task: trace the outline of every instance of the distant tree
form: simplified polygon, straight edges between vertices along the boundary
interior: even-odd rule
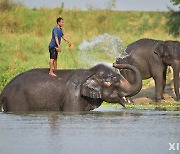
[[[17,6],[17,3],[13,2],[15,1],[9,0],[0,0],[0,11],[7,11],[11,10]]]
[[[171,3],[174,5],[179,5],[180,4],[180,0],[171,0]],[[179,7],[180,9],[180,6]]]
[[[179,10],[177,11],[172,10],[174,9],[169,8],[169,19],[167,23],[167,24],[169,28],[169,33],[173,34],[175,37],[179,36],[180,34],[180,0],[170,0],[171,2],[174,6],[178,6]]]
[[[59,9],[59,14],[61,15],[64,9],[64,1],[63,3],[62,1],[61,6]]]
[[[106,8],[107,10],[111,10],[116,7],[116,0],[109,0],[106,5],[107,5]]]

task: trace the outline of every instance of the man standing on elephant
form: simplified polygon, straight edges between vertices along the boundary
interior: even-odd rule
[[[49,44],[50,60],[49,62],[50,66],[49,74],[53,76],[56,76],[56,74],[54,74],[53,69],[54,66],[54,69],[57,69],[57,62],[58,52],[61,52],[61,46],[60,48],[61,38],[63,38],[68,44],[70,48],[71,44],[64,35],[62,29],[63,24],[64,26],[64,22],[63,18],[59,17],[58,19],[57,17],[57,25],[53,28],[52,32],[52,36],[51,40]]]

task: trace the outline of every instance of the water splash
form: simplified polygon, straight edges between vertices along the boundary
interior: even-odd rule
[[[121,57],[125,57],[126,55],[124,46],[122,44],[122,40],[119,38],[106,33],[103,35],[101,35],[97,37],[93,38],[91,42],[84,40],[83,41],[79,46],[79,50],[78,54],[79,60],[78,58],[79,64],[83,67],[91,67],[97,64],[102,63],[112,66],[112,63],[115,62],[116,58]]]

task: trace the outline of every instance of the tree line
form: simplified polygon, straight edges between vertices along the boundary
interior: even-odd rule
[[[168,20],[167,24],[169,28],[169,33],[173,34],[175,37],[179,36],[180,34],[180,0],[171,0],[171,2],[173,5],[178,7],[178,10],[176,11],[170,8],[169,9],[169,13]]]

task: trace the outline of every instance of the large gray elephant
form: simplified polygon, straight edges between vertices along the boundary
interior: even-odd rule
[[[140,73],[134,66],[121,64],[115,64],[114,67],[121,69],[127,69],[132,70],[135,74],[135,82],[131,85],[122,75],[117,73],[111,68],[101,64],[89,69],[65,70],[56,70],[57,77],[53,77],[48,74],[49,69],[36,69],[30,70],[21,74],[17,76],[9,82],[3,90],[0,96],[0,109],[2,105],[5,112],[12,111],[43,111],[41,110],[50,111],[87,111],[92,110],[100,106],[103,101],[106,101],[112,103],[119,103],[124,106],[123,101],[123,97],[138,93],[142,86],[142,82]]]
[[[149,39],[141,39],[127,46],[126,53],[130,54],[124,58],[121,58],[117,59],[116,63],[123,64],[130,64],[136,67],[140,71],[142,78],[143,79],[147,79],[151,77],[153,78],[155,82],[156,100],[160,101],[164,99],[163,94],[166,83],[166,76],[167,66],[172,66],[173,70],[174,78],[174,82],[175,92],[177,100],[180,98],[178,81],[180,69],[180,42],[176,41],[165,41]],[[132,72],[123,70],[121,72],[124,77],[130,82],[131,82],[132,84],[133,80]]]

